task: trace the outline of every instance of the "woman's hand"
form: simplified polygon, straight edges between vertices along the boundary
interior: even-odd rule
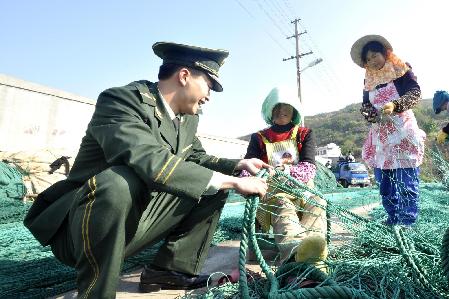
[[[437,135],[436,139],[439,144],[443,144],[447,139],[448,137],[448,133],[447,135],[444,131],[440,130]]]
[[[392,102],[389,102],[385,104],[382,108],[382,112],[385,114],[389,115],[393,113],[395,106],[396,105]]]

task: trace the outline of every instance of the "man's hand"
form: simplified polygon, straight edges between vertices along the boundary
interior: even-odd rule
[[[234,184],[234,189],[239,193],[243,195],[247,195],[258,194],[260,198],[263,198],[267,192],[268,186],[267,182],[264,179],[256,177],[244,177],[240,178],[236,178],[236,180]]]
[[[393,113],[395,106],[393,102],[389,102],[385,104],[382,108],[383,113],[389,115]]]
[[[250,158],[252,159],[246,159],[240,160],[236,167],[236,170],[244,170],[248,171],[251,175],[255,175],[263,168],[267,169],[271,173],[269,174],[273,174],[273,167],[259,159],[255,158]]]
[[[447,134],[441,130],[440,130],[437,135],[436,139],[439,144],[443,144],[446,140],[448,136],[448,134]]]

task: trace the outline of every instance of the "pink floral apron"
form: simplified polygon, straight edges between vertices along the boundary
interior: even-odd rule
[[[362,150],[362,156],[368,165],[375,168],[385,169],[412,168],[418,167],[422,163],[424,152],[424,141],[426,137],[425,132],[418,127],[413,111],[410,109],[400,113],[394,113],[390,115],[386,115],[382,114],[379,122],[372,124]],[[379,111],[387,103],[400,97],[393,82],[389,82],[386,86],[369,92],[369,100],[374,107]]]

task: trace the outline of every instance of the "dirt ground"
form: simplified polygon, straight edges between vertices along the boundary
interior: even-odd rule
[[[233,270],[238,268],[239,252],[240,241],[225,241],[211,248],[207,259],[203,268],[202,273],[213,274],[212,279],[211,286],[215,286],[218,280],[226,274],[230,274]],[[155,298],[168,299],[181,297],[187,294],[204,293],[205,289],[200,289],[193,291],[161,290],[163,291],[148,293],[140,293],[138,287],[140,276],[142,269],[138,269],[128,274],[121,276],[117,293],[117,298]],[[62,295],[51,298],[58,299],[76,298],[76,290]],[[247,269],[256,272],[261,272],[261,269],[257,263],[247,263]]]

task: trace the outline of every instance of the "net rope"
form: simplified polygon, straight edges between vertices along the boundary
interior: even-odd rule
[[[313,196],[326,199],[327,235],[330,254],[325,263],[326,273],[316,265],[296,262],[279,264],[279,256],[270,261],[263,256],[261,244],[272,243],[273,236],[271,232],[264,233],[256,230],[255,214],[258,208],[269,209],[255,197],[243,198],[241,203],[225,207],[213,240],[214,246],[224,240],[241,240],[239,260],[240,282],[235,284],[229,283],[216,287],[210,287],[202,293],[188,294],[184,298],[365,298],[449,298],[449,179],[449,168],[447,150],[436,147],[427,147],[425,155],[431,166],[426,174],[432,178],[432,183],[420,183],[420,211],[418,221],[412,228],[385,225],[386,213],[381,204],[378,187],[345,189],[338,185],[331,171],[317,162],[316,188],[311,188],[278,171],[269,181],[270,187],[300,198],[312,205],[318,205]],[[63,293],[76,287],[74,270],[63,265],[56,260],[48,247],[42,247],[22,224],[23,218],[31,203],[21,200],[27,191],[20,179],[22,174],[16,169],[0,161],[0,281],[0,298],[42,298]],[[129,271],[150,261],[159,247],[155,246],[126,261],[124,271]],[[249,252],[254,254],[263,274],[259,276],[247,270]],[[297,286],[309,279],[318,282],[315,287],[303,288]]]

